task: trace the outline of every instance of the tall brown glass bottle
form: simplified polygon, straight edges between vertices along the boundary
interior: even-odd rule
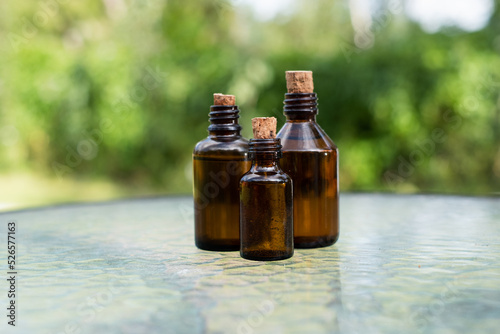
[[[291,257],[294,251],[293,238],[293,216],[292,179],[280,169],[279,162],[281,155],[280,139],[275,138],[276,128],[276,118],[256,118],[252,119],[254,126],[254,139],[250,139],[250,153],[252,160],[251,169],[241,178],[240,185],[240,238],[241,242],[240,255],[245,259],[268,261],[285,259]],[[255,135],[257,125],[262,136]],[[271,131],[264,130],[271,128]],[[272,132],[272,136],[267,135]]]
[[[214,103],[209,114],[211,123],[208,129],[209,137],[195,145],[193,153],[193,165],[194,177],[193,181],[195,224],[195,242],[197,247],[206,250],[220,251],[239,250],[240,243],[239,238],[239,181],[242,175],[250,169],[251,163],[248,157],[248,141],[240,136],[241,127],[238,123],[239,111],[234,101],[234,96],[214,94]]]
[[[338,148],[316,122],[317,109],[317,95],[313,91],[312,72],[300,71],[287,72],[287,86],[289,92],[285,94],[284,111],[286,122],[277,135],[281,139],[283,156],[281,160],[281,168],[293,179],[294,211],[294,245],[298,248],[308,248],[329,246],[335,243],[339,236],[339,218],[338,157]]]

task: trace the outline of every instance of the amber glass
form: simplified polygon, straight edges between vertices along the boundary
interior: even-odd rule
[[[210,115],[209,137],[197,144],[193,153],[193,170],[194,174],[193,183],[195,223],[195,242],[197,247],[207,250],[220,251],[239,250],[240,245],[239,236],[239,196],[238,187],[241,176],[250,169],[251,163],[248,156],[248,141],[240,136],[241,128],[238,124],[239,111],[237,106],[212,106]]]
[[[282,168],[293,180],[294,210],[294,243],[296,248],[308,248],[330,246],[338,240],[339,234],[338,149],[334,143],[316,122],[317,106],[317,97],[315,93],[286,93],[284,112],[287,119],[285,124],[276,136],[281,139],[283,156],[280,163]]]
[[[293,236],[293,214],[292,179],[280,169],[279,162],[281,145],[279,139],[251,139],[250,144],[250,154],[252,158],[252,167],[241,179],[240,184],[240,236],[241,244],[240,253],[243,258],[254,260],[279,260],[291,257],[294,251]]]

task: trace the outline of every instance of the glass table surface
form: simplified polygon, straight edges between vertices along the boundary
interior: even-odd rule
[[[0,235],[2,254],[0,304],[3,310],[0,333],[317,333],[492,333],[500,331],[500,198],[421,195],[341,194],[340,205],[341,236],[334,246],[316,249],[296,249],[293,257],[284,261],[260,262],[241,259],[238,252],[210,252],[197,249],[194,244],[192,197],[169,197],[57,206],[0,213]],[[8,302],[7,223],[16,222],[16,328],[7,324]]]

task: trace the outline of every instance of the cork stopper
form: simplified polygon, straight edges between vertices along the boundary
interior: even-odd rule
[[[235,105],[235,96],[233,95],[226,95],[219,93],[215,93],[214,96],[214,105]]]
[[[277,121],[275,117],[257,117],[252,119],[252,124],[254,136],[255,139],[274,139],[276,136],[276,131]]]
[[[314,89],[313,79],[312,75],[312,71],[286,71],[286,75],[287,89],[288,93],[313,93]]]

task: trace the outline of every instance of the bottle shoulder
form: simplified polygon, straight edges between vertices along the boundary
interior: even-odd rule
[[[319,125],[318,123],[312,121],[310,122],[289,122],[285,123],[276,136],[281,139],[282,151],[337,151],[338,149],[336,145],[333,141]]]
[[[215,154],[225,156],[223,155],[232,156],[243,156],[248,157],[248,140],[242,137],[235,140],[230,141],[220,140],[215,140],[209,137],[208,137],[201,141],[196,144],[193,151],[193,155],[200,156],[210,156]]]
[[[260,171],[255,171],[253,168],[246,173],[242,177],[240,181],[241,182],[264,183],[280,183],[282,184],[291,183],[292,181],[291,177],[280,169],[281,170],[267,172],[262,170]]]

